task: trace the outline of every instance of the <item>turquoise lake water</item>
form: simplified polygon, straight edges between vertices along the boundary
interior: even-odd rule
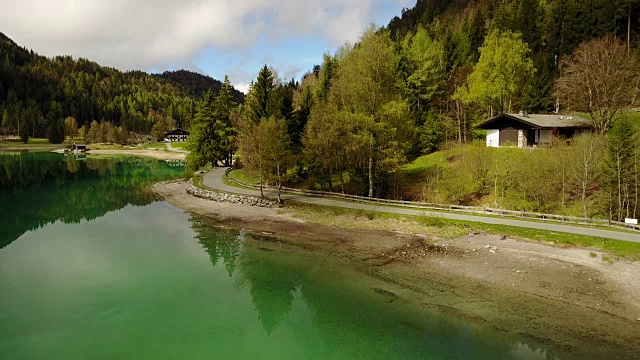
[[[255,238],[196,217],[155,198],[147,188],[153,182],[179,177],[184,169],[162,161],[122,158],[114,159],[77,159],[56,154],[0,155],[0,359],[432,359],[554,359],[552,350],[488,331],[444,315],[394,305],[371,289],[345,260],[298,249],[267,239]]]

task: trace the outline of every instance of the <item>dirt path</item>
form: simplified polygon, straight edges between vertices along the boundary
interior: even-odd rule
[[[305,223],[291,213],[280,210],[218,203],[186,195],[186,182],[156,184],[153,189],[168,202],[186,210],[256,234],[276,236],[281,241],[316,251],[325,251],[349,258],[368,275],[384,281],[384,290],[394,297],[421,307],[437,310],[496,330],[496,335],[517,334],[542,344],[548,344],[578,358],[605,358],[612,352],[625,354],[624,358],[635,358],[640,352],[640,263],[620,261],[609,264],[596,257],[589,250],[560,248],[492,234],[469,234],[454,240],[443,240],[426,233],[408,233],[400,230],[390,231],[357,230]]]
[[[188,151],[180,149],[174,148],[170,142],[167,142],[166,145],[168,151],[180,153],[185,155],[189,153]]]
[[[313,204],[383,212],[399,214],[423,216],[425,215],[455,220],[512,226],[517,227],[567,233],[640,243],[640,233],[635,233],[603,229],[568,225],[563,224],[528,221],[506,218],[489,217],[480,215],[469,215],[445,212],[433,212],[421,210],[343,201],[329,198],[323,198],[293,194],[283,194],[282,199],[287,200],[293,200],[299,202]],[[260,191],[234,187],[224,183],[223,178],[226,168],[216,168],[204,175],[202,182],[206,187],[227,192],[256,196],[260,195]],[[265,192],[268,196],[275,197],[273,193]]]

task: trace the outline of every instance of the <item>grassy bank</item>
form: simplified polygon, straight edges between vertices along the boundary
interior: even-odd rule
[[[153,143],[136,146],[124,146],[119,144],[101,143],[97,143],[88,145],[89,148],[93,150],[158,150],[167,151],[165,143]]]
[[[640,259],[640,244],[636,243],[594,237],[500,225],[476,223],[453,220],[432,216],[416,216],[385,213],[363,210],[305,204],[293,202],[288,202],[283,211],[310,223],[353,229],[394,231],[398,230],[411,233],[420,233],[445,239],[453,239],[472,232],[484,232],[508,236],[522,239],[538,241],[559,246],[572,246],[590,249],[596,249],[604,251],[615,257],[636,260]]]
[[[20,141],[0,141],[0,150],[14,150],[18,151],[20,150],[35,151],[49,151],[65,147],[65,145],[61,144],[53,144],[49,143],[48,139],[30,138],[26,144]]]
[[[249,175],[245,170],[241,169],[237,169],[229,172],[228,175],[229,177],[248,184],[259,184],[260,180],[259,177]]]
[[[171,143],[171,145],[174,149],[187,150],[187,142],[173,142],[175,143]]]

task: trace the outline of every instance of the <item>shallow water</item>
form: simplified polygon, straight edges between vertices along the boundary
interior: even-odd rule
[[[182,169],[160,161],[135,159],[79,160],[48,154],[12,156],[0,156],[0,350],[0,359],[438,359],[554,359],[553,351],[446,316],[405,305],[378,289],[374,280],[352,268],[347,259],[301,250],[267,239],[255,238],[238,231],[221,228],[155,199],[147,188],[150,183],[179,176]]]

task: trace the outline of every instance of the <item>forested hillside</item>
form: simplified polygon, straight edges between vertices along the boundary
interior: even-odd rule
[[[219,93],[223,85],[221,81],[189,70],[180,70],[176,71],[165,71],[160,76],[165,79],[166,79],[184,89],[186,94],[197,99],[201,99],[207,91],[212,90],[215,94]],[[244,94],[232,87],[231,91],[234,98],[237,103],[242,103],[244,100]]]
[[[108,123],[115,128],[120,128],[122,134],[131,132],[149,134],[157,123],[156,129],[164,129],[174,126],[189,128],[195,112],[196,101],[207,88],[218,92],[222,83],[209,77],[182,71],[160,75],[152,75],[139,71],[122,72],[115,69],[101,66],[86,59],[74,59],[69,56],[47,58],[19,46],[0,32],[0,132],[9,135],[18,135],[22,138],[33,137],[47,137],[57,143],[64,139],[63,118],[73,117],[80,128],[93,122]],[[234,90],[234,96],[242,101],[242,94]]]
[[[639,1],[569,0],[505,0],[455,1],[421,0],[386,27],[366,29],[356,44],[345,44],[332,54],[325,54],[322,63],[305,74],[299,83],[274,77],[274,73],[266,64],[252,83],[244,104],[229,113],[227,100],[210,97],[199,104],[191,144],[190,165],[193,171],[205,163],[229,160],[229,154],[239,149],[239,163],[261,183],[281,184],[287,182],[301,186],[373,196],[510,207],[525,210],[561,212],[618,219],[638,212],[640,149],[633,110],[640,100],[639,28],[640,6]],[[539,112],[584,113],[592,119],[595,132],[573,140],[553,139],[560,152],[514,150],[510,152],[484,147],[484,133],[473,126],[495,114],[520,111]],[[451,149],[449,160],[435,166],[414,159],[445,149]],[[551,161],[551,156],[571,163]]]
[[[469,71],[468,66],[472,66],[478,61],[480,54],[478,50],[491,30],[508,31],[520,34],[530,50],[530,56],[535,68],[535,77],[521,85],[525,90],[517,103],[518,110],[526,110],[531,112],[554,111],[557,104],[553,94],[554,82],[558,75],[561,58],[571,54],[581,43],[610,34],[617,36],[633,51],[640,52],[640,1],[636,0],[460,0],[453,1],[432,0],[418,0],[414,8],[403,10],[401,15],[391,20],[387,27],[393,39],[401,40],[408,34],[414,33],[420,28],[424,28],[432,39],[440,43],[443,49],[448,73],[452,76]]]

